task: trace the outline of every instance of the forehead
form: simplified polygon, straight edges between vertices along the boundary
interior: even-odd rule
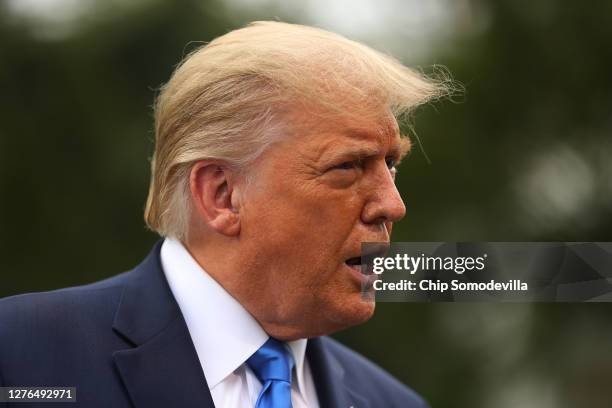
[[[292,119],[296,132],[296,141],[305,152],[315,155],[321,154],[328,150],[336,150],[345,147],[361,148],[366,154],[368,150],[372,156],[378,153],[386,154],[389,150],[402,156],[408,151],[410,143],[407,138],[401,138],[397,121],[389,109],[381,109],[374,111],[363,112],[356,111],[351,115],[338,116],[313,114],[306,111],[301,112]]]

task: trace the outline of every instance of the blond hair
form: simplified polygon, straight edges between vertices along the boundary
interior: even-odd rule
[[[218,160],[239,171],[244,171],[265,149],[273,139],[280,136],[283,125],[282,116],[288,107],[296,103],[315,104],[331,114],[348,113],[352,107],[367,104],[384,104],[397,116],[410,111],[415,107],[447,93],[448,89],[444,80],[434,80],[404,66],[393,58],[336,34],[312,27],[278,22],[263,21],[251,23],[247,27],[229,32],[189,54],[177,68],[169,81],[162,88],[155,105],[155,149],[151,164],[151,181],[145,212],[145,220],[149,228],[162,235],[183,239],[187,231],[190,214],[189,172],[194,162],[205,159]]]

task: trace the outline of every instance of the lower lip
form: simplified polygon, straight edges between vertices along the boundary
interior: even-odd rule
[[[366,289],[369,290],[371,289],[374,282],[377,278],[377,276],[373,274],[367,275],[362,273],[359,269],[353,268],[348,265],[344,262],[344,267],[348,270],[353,277],[360,285],[362,290]]]

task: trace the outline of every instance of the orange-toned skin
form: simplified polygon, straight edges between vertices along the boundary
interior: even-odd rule
[[[396,119],[385,109],[380,109],[380,115],[356,115],[352,118],[312,120],[314,116],[304,111],[294,114],[293,123],[308,124],[274,144],[258,159],[253,168],[254,180],[249,184],[221,163],[206,161],[198,162],[191,171],[190,187],[194,206],[189,234],[185,244],[198,263],[252,314],[268,334],[281,340],[290,340],[327,334],[367,321],[374,313],[375,303],[362,300],[360,276],[345,264],[346,259],[360,255],[361,242],[387,242],[394,222],[405,216],[405,206],[394,183],[395,171],[393,166],[407,150],[407,140],[400,137]]]

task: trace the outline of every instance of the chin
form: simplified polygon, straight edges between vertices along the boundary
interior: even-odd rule
[[[333,332],[341,330],[367,322],[373,315],[375,310],[375,301],[366,301],[362,299],[361,294],[356,294],[341,305],[338,305],[333,312],[328,315],[335,328]]]
[[[375,308],[375,301],[363,301],[361,293],[354,293],[343,298],[336,297],[317,303],[315,307],[303,308],[299,315],[294,315],[290,318],[281,319],[275,318],[263,325],[267,333],[276,338],[289,341],[301,338],[308,338],[331,334],[366,322],[373,316]]]

